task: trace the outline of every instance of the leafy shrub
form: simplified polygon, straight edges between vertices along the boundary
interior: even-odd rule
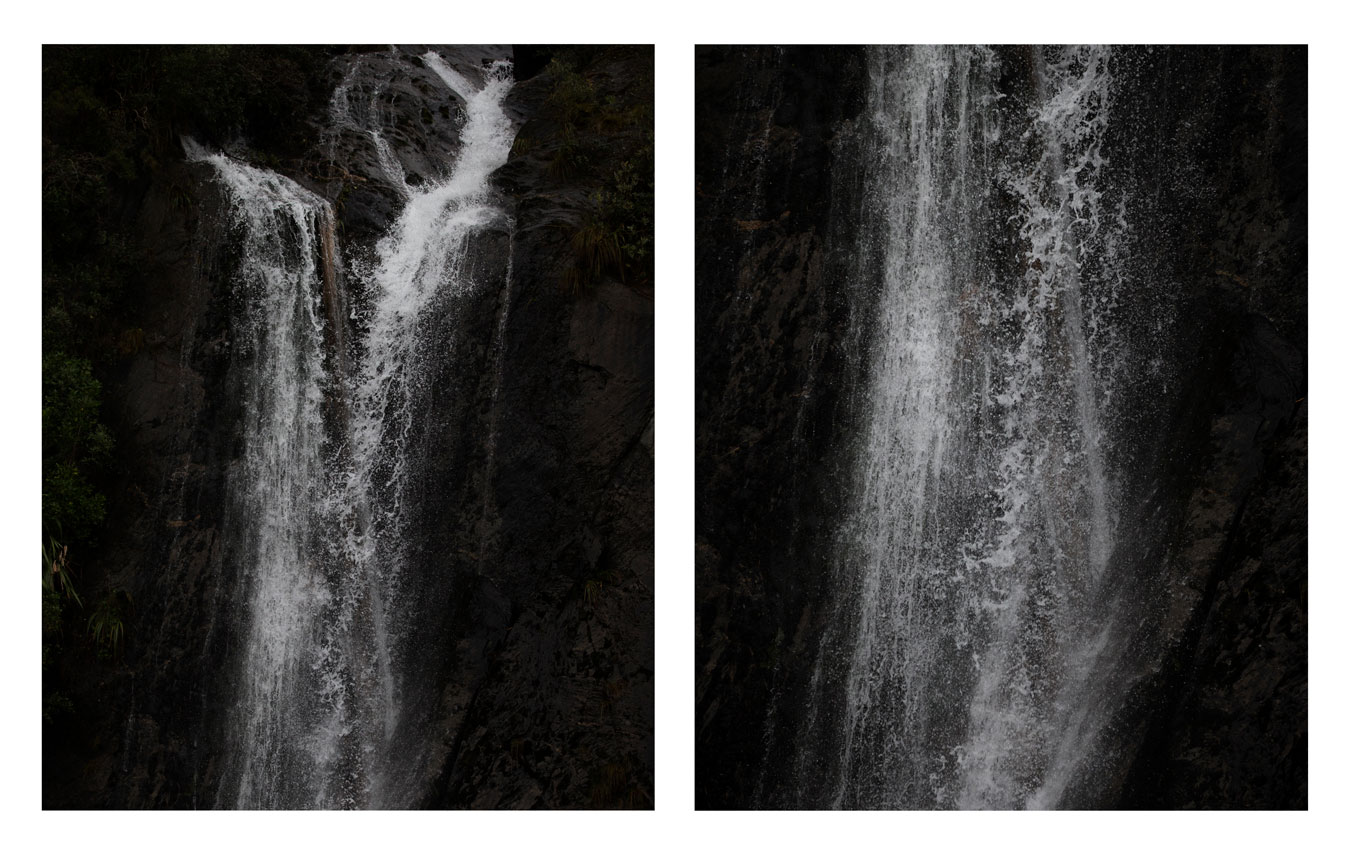
[[[60,543],[53,536],[43,548],[44,627],[47,625],[45,609],[48,605],[48,594],[58,605],[62,599],[73,599],[77,605],[82,605],[71,578],[68,560],[68,547]],[[59,613],[52,617],[52,630],[59,629],[60,617]]]
[[[572,263],[563,273],[563,283],[566,290],[576,296],[587,292],[605,275],[611,275],[629,284],[644,285],[651,282],[654,271],[654,173],[650,144],[634,157],[621,162],[600,190],[593,194],[590,201],[592,209],[571,237]]]
[[[551,76],[553,83],[544,105],[563,126],[583,126],[596,111],[599,105],[593,83],[566,60],[555,56],[546,68],[546,73]]]
[[[603,589],[603,583],[599,580],[587,580],[583,587],[583,601],[588,607],[593,608],[598,604],[601,593]]]
[[[561,271],[562,287],[576,296],[588,292],[605,275],[638,287],[651,284],[654,268],[654,165],[651,54],[626,46],[557,49],[543,72],[551,81],[543,112],[557,127],[547,171],[554,181],[587,182],[592,187],[587,210],[570,238],[571,262]],[[622,89],[601,93],[594,80],[607,80],[606,86],[614,89],[614,69],[621,66],[626,75]]]
[[[579,295],[590,289],[603,274],[611,274],[622,277],[623,267],[623,253],[618,233],[598,216],[591,216],[575,231],[570,241],[572,264],[563,273],[564,287],[574,295]]]
[[[101,385],[94,377],[89,360],[57,352],[45,355],[43,361],[43,407],[42,412],[44,476],[42,509],[44,525],[49,532],[61,532],[73,541],[86,541],[105,516],[105,500],[81,471],[81,466],[96,466],[108,459],[113,443],[107,428],[99,421]]]
[[[62,717],[74,713],[74,707],[70,699],[60,692],[51,692],[44,701],[43,716],[45,722],[52,723]]]
[[[126,634],[126,626],[132,610],[132,599],[126,591],[119,589],[114,589],[103,596],[98,602],[88,620],[88,628],[101,658],[109,658],[120,653]]]
[[[52,453],[65,460],[95,460],[104,458],[111,449],[112,441],[106,429],[98,420],[101,385],[94,377],[89,360],[57,352],[43,358],[43,445]]]
[[[51,530],[65,530],[71,533],[73,541],[88,541],[106,516],[106,499],[89,481],[74,464],[59,462],[48,465],[43,480],[42,513]]]
[[[619,243],[625,267],[638,278],[650,281],[654,267],[654,162],[652,145],[649,141],[632,157],[621,162],[611,175],[604,188],[598,192],[596,199],[600,217],[611,226]]]

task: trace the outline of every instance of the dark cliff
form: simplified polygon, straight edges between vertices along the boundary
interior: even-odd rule
[[[1106,739],[1119,778],[1103,787],[1109,807],[1303,808],[1307,803],[1307,268],[1307,56],[1303,47],[1125,49],[1119,55],[1117,169],[1132,174],[1152,252],[1145,274],[1182,283],[1169,308],[1179,329],[1166,396],[1137,403],[1137,457],[1156,493],[1131,497],[1138,510],[1127,524],[1161,534],[1156,551],[1134,558],[1141,588],[1168,593],[1165,619],[1138,636],[1142,679]],[[852,366],[866,345],[868,307],[850,296],[871,265],[848,241],[865,206],[851,134],[867,82],[862,48],[701,48],[697,54],[697,569],[697,801],[699,808],[758,807],[783,771],[770,758],[797,726],[830,594],[828,555],[860,389]],[[1006,90],[1016,92],[1028,71],[1021,49],[999,50]]]
[[[1173,123],[1154,132],[1177,174],[1162,174],[1163,186],[1193,186],[1194,200],[1175,224],[1175,233],[1192,239],[1169,250],[1178,281],[1185,283],[1180,316],[1187,335],[1179,358],[1180,406],[1158,447],[1174,447],[1165,574],[1179,583],[1174,616],[1185,623],[1180,642],[1160,669],[1143,714],[1145,735],[1122,793],[1122,806],[1147,808],[1306,809],[1308,756],[1307,345],[1307,153],[1308,103],[1306,47],[1171,49],[1156,59],[1164,85],[1156,91]]]
[[[804,667],[815,602],[827,595],[819,553],[826,545],[836,491],[829,445],[851,391],[845,370],[849,304],[831,284],[845,275],[848,262],[833,251],[832,237],[855,226],[846,181],[837,183],[839,130],[860,108],[864,69],[861,48],[700,48],[697,55],[696,188],[697,219],[696,368],[696,588],[697,592],[696,663],[697,798],[699,807],[745,806],[757,783],[768,715],[779,687],[778,671]]]
[[[414,759],[425,808],[651,807],[653,802],[653,287],[648,262],[636,250],[571,282],[561,272],[577,265],[574,239],[623,164],[650,162],[652,57],[650,49],[533,50],[508,101],[508,111],[537,142],[531,153],[516,150],[498,178],[515,223],[483,237],[479,253],[509,260],[509,277],[477,293],[443,321],[456,343],[434,370],[426,410],[411,439],[424,463],[410,487],[418,497],[406,574],[416,582],[415,643],[423,656],[408,691],[427,750]],[[105,650],[82,633],[87,616],[73,603],[45,641],[54,651],[44,668],[44,697],[58,697],[44,724],[44,807],[211,807],[216,801],[226,737],[221,712],[231,701],[229,666],[239,647],[239,591],[221,534],[229,526],[226,481],[238,445],[239,405],[232,395],[230,247],[215,236],[218,199],[203,165],[184,163],[175,134],[192,133],[204,142],[232,143],[244,157],[283,173],[335,203],[338,237],[350,257],[362,257],[396,215],[396,197],[362,139],[327,132],[326,98],[351,70],[388,84],[383,96],[396,116],[392,140],[411,185],[434,173],[434,159],[455,151],[459,124],[455,99],[425,71],[380,51],[315,49],[286,59],[295,67],[270,81],[289,95],[278,109],[299,131],[281,140],[262,132],[270,118],[233,115],[218,127],[149,95],[143,113],[116,114],[98,81],[73,87],[116,127],[142,122],[146,135],[124,145],[142,158],[131,180],[115,180],[100,209],[132,263],[101,323],[109,340],[131,343],[88,357],[103,388],[101,416],[116,445],[92,476],[107,498],[106,518],[71,553],[71,566],[86,603],[102,590],[122,605],[123,637]],[[593,158],[576,169],[558,170],[541,153],[561,144],[559,78],[571,85],[582,112],[566,131]],[[626,203],[647,219],[630,230],[650,237],[650,165],[627,185]],[[448,49],[444,56],[469,68],[503,50]],[[74,146],[53,124],[49,163]],[[44,310],[67,301],[57,282],[44,283]],[[221,91],[237,98],[239,78],[222,74]],[[65,69],[72,54],[48,54],[47,64]],[[113,51],[112,65],[132,61]]]

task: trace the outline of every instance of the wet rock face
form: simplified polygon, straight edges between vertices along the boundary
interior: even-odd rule
[[[564,178],[548,167],[557,132],[541,111],[553,82],[547,73],[517,82],[505,105],[525,119],[519,133],[538,141],[525,153],[515,151],[496,179],[510,195],[516,223],[511,250],[513,280],[503,338],[501,385],[495,405],[494,447],[478,452],[494,461],[473,514],[482,515],[481,526],[446,525],[442,532],[483,532],[482,540],[463,544],[482,557],[457,600],[464,630],[448,632],[440,706],[445,713],[448,758],[427,801],[437,807],[652,807],[654,795],[653,436],[653,295],[610,278],[579,298],[562,290],[559,275],[571,258],[568,237],[583,218],[590,191],[587,178]],[[629,83],[651,59],[648,53],[608,60],[603,53],[589,70],[600,97],[631,98]]]
[[[408,760],[424,807],[651,807],[653,795],[653,295],[605,278],[582,298],[562,292],[557,277],[569,258],[568,236],[593,188],[583,176],[564,181],[548,173],[546,160],[512,159],[502,202],[514,220],[480,237],[481,289],[445,311],[440,339],[450,342],[429,386],[425,416],[414,426],[413,531],[420,532],[403,573],[416,602],[410,644],[422,654],[406,685],[409,729],[420,748]],[[239,448],[241,405],[231,377],[231,250],[217,228],[220,203],[205,166],[166,163],[136,206],[146,275],[133,307],[147,342],[111,390],[122,474],[113,498],[104,556],[111,583],[130,593],[137,609],[123,658],[110,665],[88,662],[71,675],[79,719],[47,754],[43,803],[49,807],[191,808],[215,806],[242,633],[240,590],[220,533],[230,526],[226,489]],[[410,186],[443,177],[459,148],[460,106],[455,95],[417,59],[427,47],[400,47],[401,62],[384,49],[334,56],[328,73],[335,87],[347,83],[351,110],[376,110],[387,117],[389,147]],[[369,258],[401,207],[402,192],[368,136],[334,119],[327,106],[313,121],[320,146],[280,171],[334,202],[348,259]],[[506,108],[518,122],[530,122],[548,90],[545,74],[519,83]],[[510,48],[437,48],[454,68],[469,77]],[[624,53],[603,78],[621,96],[633,57]]]
[[[1130,638],[1139,683],[1100,746],[1115,777],[1098,785],[1111,807],[1306,807],[1306,314],[1306,49],[1254,48],[1121,50],[1113,106],[1112,169],[1132,171],[1136,223],[1152,249],[1147,274],[1175,283],[1176,351],[1161,355],[1175,365],[1163,399],[1138,409],[1158,416],[1138,425],[1140,470],[1149,472],[1123,523],[1162,535],[1157,549],[1121,565],[1139,576],[1138,589],[1167,599],[1161,622]],[[697,545],[697,795],[699,807],[754,807],[781,771],[763,764],[777,733],[794,731],[829,589],[821,556],[837,518],[839,444],[847,436],[857,390],[848,355],[862,346],[844,333],[860,325],[842,296],[850,274],[868,260],[839,258],[861,190],[850,164],[850,130],[862,89],[860,53],[846,49],[713,48],[698,51]],[[999,49],[1003,90],[1015,101],[1030,92],[1028,59],[1015,49]]]
[[[830,444],[848,408],[851,380],[843,369],[848,351],[849,307],[834,284],[848,266],[837,237],[854,227],[841,149],[847,147],[847,127],[861,106],[864,69],[862,49],[701,48],[697,54],[697,241],[696,356],[697,363],[696,652],[697,806],[746,807],[760,780],[765,721],[770,707],[791,714],[792,698],[776,698],[783,674],[801,671],[814,657],[805,642],[818,628],[820,599],[828,595],[818,558],[829,536],[838,488]]]
[[[1174,527],[1164,565],[1187,608],[1177,610],[1178,640],[1170,659],[1158,668],[1158,691],[1150,695],[1141,744],[1120,799],[1124,807],[1305,809],[1307,805],[1307,49],[1252,47],[1213,52],[1177,48],[1168,55],[1174,73],[1206,84],[1180,90],[1172,139],[1202,152],[1196,162],[1205,188],[1180,231],[1195,237],[1176,262],[1188,294],[1182,308],[1183,327],[1192,331],[1178,361],[1196,370],[1182,376],[1175,424],[1164,438],[1181,450],[1170,470]]]
[[[98,563],[106,589],[125,590],[133,606],[123,655],[100,663],[86,650],[62,665],[78,712],[44,744],[44,806],[57,808],[206,807],[212,803],[213,750],[222,732],[222,722],[210,713],[225,695],[227,668],[238,630],[227,617],[238,594],[235,574],[221,572],[227,481],[240,430],[239,402],[229,386],[230,303],[228,293],[212,284],[231,263],[221,252],[211,252],[197,237],[221,203],[202,166],[175,163],[158,170],[139,205],[134,226],[144,263],[144,279],[125,308],[144,331],[144,345],[128,362],[108,395],[114,406],[106,415],[118,438],[119,484],[110,494],[108,532]],[[191,205],[184,205],[186,187],[194,188]]]
[[[411,187],[444,178],[460,147],[459,133],[464,123],[463,103],[421,59],[431,46],[400,46],[388,50],[343,54],[332,61],[328,78],[334,95],[323,118],[317,164],[308,173],[308,185],[339,205],[346,239],[359,242],[379,239],[402,208],[402,189],[388,171],[390,165],[404,174],[400,177]],[[481,48],[437,48],[450,66],[476,81],[494,60],[510,56],[509,46],[485,46]],[[389,165],[381,162],[381,152],[364,128],[380,117]]]
[[[1307,800],[1307,437],[1305,354],[1278,335],[1265,319],[1248,316],[1234,319],[1236,329],[1226,363],[1215,378],[1223,384],[1201,445],[1204,464],[1184,505],[1184,521],[1176,545],[1185,550],[1168,562],[1190,606],[1173,657],[1159,672],[1164,683],[1123,799],[1127,805],[1151,808],[1306,808]]]

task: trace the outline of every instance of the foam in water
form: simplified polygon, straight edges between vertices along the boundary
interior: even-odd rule
[[[839,807],[1021,808],[1055,806],[1080,769],[1106,713],[1100,700],[1101,658],[1111,655],[1111,624],[1099,618],[1117,533],[1116,477],[1111,470],[1109,404],[1113,379],[1111,312],[1119,300],[1118,262],[1126,202],[1103,178],[1103,138],[1111,116],[1111,51],[1097,47],[1037,54],[1031,114],[1011,117],[1000,109],[998,55],[982,48],[918,47],[872,50],[865,131],[871,222],[859,254],[880,257],[877,293],[860,284],[857,299],[875,301],[870,352],[865,362],[867,398],[849,511],[838,541],[838,611],[829,625],[811,685],[803,745],[797,756],[797,801]]]
[[[381,130],[377,90],[367,110],[352,110],[350,75],[332,98],[334,126],[361,130],[370,140],[379,163],[407,200],[389,234],[379,241],[374,265],[340,264],[329,203],[288,179],[184,141],[191,160],[211,164],[226,199],[228,228],[240,243],[239,266],[231,285],[241,307],[235,322],[235,369],[245,389],[244,452],[231,474],[233,553],[249,598],[244,658],[232,726],[233,754],[227,758],[218,804],[227,807],[407,807],[418,796],[404,784],[410,772],[399,759],[401,651],[398,628],[407,438],[433,343],[423,341],[426,311],[476,286],[469,270],[473,236],[505,218],[488,184],[491,173],[506,161],[515,130],[501,108],[511,84],[510,63],[497,63],[478,87],[430,51],[421,58],[466,106],[460,151],[445,177],[411,189]],[[348,370],[336,281],[346,267],[370,299],[364,338],[354,346],[355,364]],[[345,418],[325,424],[324,403],[336,397]]]
[[[242,752],[237,768],[240,807],[267,806],[255,796],[264,791],[282,799],[294,795],[304,779],[323,779],[331,762],[331,748],[310,738],[315,730],[341,728],[346,710],[343,694],[325,690],[327,675],[317,674],[313,618],[329,601],[323,558],[315,554],[314,541],[323,527],[327,480],[324,464],[323,390],[328,382],[323,356],[321,233],[332,212],[325,201],[290,180],[186,142],[189,158],[212,165],[225,193],[229,229],[240,238],[239,267],[232,284],[242,306],[234,323],[232,349],[249,363],[244,375],[244,452],[229,476],[236,517],[247,521],[235,541],[235,555],[252,598],[238,706],[236,739],[263,750]]]

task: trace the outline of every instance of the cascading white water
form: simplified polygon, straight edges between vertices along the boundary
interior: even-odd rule
[[[432,52],[422,58],[466,104],[467,121],[461,131],[462,151],[447,179],[412,193],[391,231],[377,244],[378,260],[369,274],[372,307],[363,360],[357,374],[354,397],[352,495],[367,496],[401,480],[406,458],[397,452],[406,430],[408,401],[418,368],[412,359],[419,345],[419,323],[434,297],[455,296],[455,288],[473,284],[463,273],[468,238],[503,214],[490,193],[489,176],[507,160],[515,132],[500,106],[511,84],[508,63],[494,65],[484,86],[477,89]],[[352,551],[363,560],[369,557],[369,540],[360,531]],[[394,468],[384,475],[385,484],[376,484],[376,469],[390,457]]]
[[[239,236],[238,265],[231,287],[240,308],[233,325],[232,350],[248,367],[242,372],[244,450],[229,479],[239,525],[235,555],[252,603],[246,634],[247,655],[236,711],[236,739],[249,748],[235,755],[233,774],[238,781],[237,807],[254,807],[322,801],[327,794],[316,788],[330,780],[338,743],[348,726],[346,698],[338,675],[323,667],[322,640],[314,618],[331,603],[331,555],[324,552],[322,532],[330,528],[323,400],[331,379],[324,362],[323,231],[331,226],[331,209],[325,201],[286,178],[220,154],[210,154],[187,141],[189,158],[211,164],[225,193],[229,229]]]
[[[797,759],[799,800],[839,807],[1025,808],[1055,806],[1091,756],[1093,736],[1103,724],[1104,659],[1113,655],[1113,626],[1103,607],[1117,535],[1118,475],[1111,470],[1111,395],[1123,344],[1112,332],[1112,312],[1119,301],[1127,200],[1102,177],[1111,95],[1110,51],[1096,48],[1053,50],[1033,55],[1029,114],[1010,117],[1000,107],[998,53],[978,47],[873,50],[866,122],[871,225],[863,241],[877,244],[879,290],[859,293],[875,302],[865,408],[850,507],[839,540],[840,611],[828,630],[812,684],[806,731],[817,735]]]
[[[405,195],[405,206],[388,234],[378,242],[374,264],[340,263],[329,203],[284,177],[185,142],[191,159],[211,164],[227,198],[229,225],[240,241],[238,269],[230,285],[239,309],[232,346],[244,390],[243,454],[232,475],[235,553],[249,605],[231,747],[217,804],[223,807],[409,807],[418,796],[416,775],[403,744],[400,676],[410,654],[400,646],[401,572],[405,557],[405,477],[410,466],[408,437],[437,355],[448,352],[443,311],[478,285],[472,271],[473,237],[489,226],[510,225],[489,186],[490,175],[506,161],[515,131],[501,105],[511,86],[510,63],[498,62],[477,86],[430,51],[420,59],[466,104],[460,149],[446,177],[411,189],[400,170],[388,176]],[[347,352],[335,281],[345,268],[366,297],[363,337]],[[397,164],[371,109],[369,137],[386,172]],[[333,121],[354,124],[345,81],[333,98]]]
[[[343,493],[352,516],[344,545],[350,564],[375,582],[370,588],[383,696],[377,715],[384,739],[392,739],[400,713],[391,651],[396,647],[395,607],[405,557],[404,486],[411,461],[407,444],[416,403],[426,393],[427,361],[455,344],[429,334],[427,324],[437,307],[444,308],[477,284],[468,269],[474,235],[505,216],[490,189],[489,176],[507,160],[515,130],[501,108],[511,84],[510,63],[499,62],[490,69],[483,87],[476,87],[430,52],[421,57],[465,103],[467,120],[461,131],[461,152],[447,178],[410,192],[407,203],[389,233],[377,245],[378,262],[366,275],[370,309],[363,354],[354,377],[350,452]],[[396,768],[381,772],[384,795],[403,790],[386,779],[403,774]]]
[[[360,61],[352,65],[343,81],[336,89],[330,101],[330,125],[327,131],[333,143],[341,130],[352,130],[368,138],[375,151],[378,162],[386,178],[406,199],[411,193],[405,172],[383,132],[386,119],[380,108],[380,101],[383,91],[380,81],[376,81],[373,91],[365,98],[354,104],[352,100],[354,79],[362,69]],[[333,160],[333,153],[330,147],[329,158]]]

